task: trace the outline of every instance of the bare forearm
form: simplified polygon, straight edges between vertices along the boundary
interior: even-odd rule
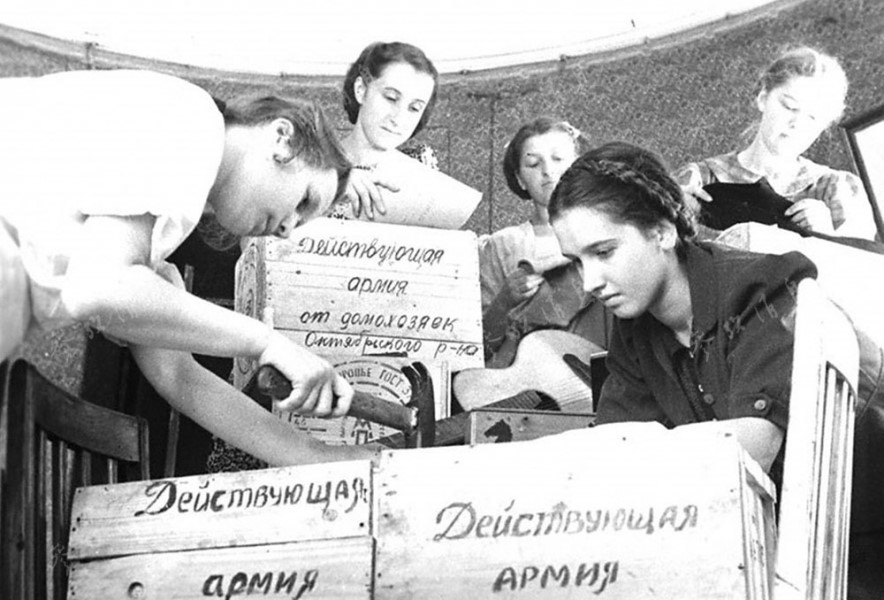
[[[113,336],[132,343],[216,356],[258,356],[267,346],[270,328],[256,320],[215,305],[175,287],[146,267],[136,265],[120,267],[100,277],[80,278],[69,282],[63,291],[62,300],[76,319],[89,324]]]
[[[769,421],[759,418],[745,417],[742,418],[705,422],[681,426],[679,429],[687,427],[696,428],[712,428],[723,433],[733,435],[747,453],[768,472],[780,450],[784,437],[783,431],[777,426]]]
[[[278,466],[370,458],[374,457],[375,449],[371,447],[333,446],[324,444],[305,433],[295,431],[290,425],[267,411],[223,380],[201,366],[190,356],[179,352],[139,347],[132,350],[145,375],[159,393],[175,408],[218,437],[273,466]]]

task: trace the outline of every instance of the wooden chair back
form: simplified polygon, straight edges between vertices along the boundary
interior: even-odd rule
[[[775,566],[774,595],[775,599],[838,600],[846,599],[848,544],[850,518],[854,417],[859,365],[858,345],[853,326],[841,310],[828,300],[815,280],[807,279],[798,284],[790,410],[780,504]]]
[[[67,595],[67,555],[71,504],[76,487],[149,478],[148,427],[144,419],[99,406],[67,393],[40,374],[34,366],[20,359],[9,367],[6,385],[8,410],[7,459],[6,479],[2,491],[2,540],[0,544],[0,597],[9,600],[64,599]]]

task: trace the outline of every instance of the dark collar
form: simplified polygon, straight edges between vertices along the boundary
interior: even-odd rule
[[[714,259],[710,247],[704,244],[688,243],[685,248],[686,253],[685,264],[690,290],[693,318],[691,351],[696,352],[699,346],[714,335],[717,322],[718,282]],[[675,353],[686,349],[676,338],[674,332],[648,312],[636,319],[636,327],[646,332],[648,341],[658,361],[672,378],[676,376],[672,366],[675,360]]]
[[[693,328],[694,335],[704,337],[716,327],[717,322],[719,281],[711,246],[707,244],[688,243],[685,245],[686,255],[685,262],[690,291],[693,319]]]

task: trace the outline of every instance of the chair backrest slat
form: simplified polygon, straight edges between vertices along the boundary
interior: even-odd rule
[[[34,369],[31,373],[28,395],[35,404],[36,418],[42,429],[69,443],[94,452],[132,463],[140,462],[140,450],[139,437],[142,432],[142,419],[87,402],[68,393],[55,385]],[[96,436],[96,431],[104,432],[101,436]]]
[[[5,390],[8,409],[7,474],[2,494],[2,531],[0,537],[0,598],[11,600],[63,600],[67,595],[67,552],[72,498],[76,487],[135,479],[145,479],[149,477],[148,428],[144,419],[92,404],[57,387],[26,361],[18,361],[9,367],[0,391]]]

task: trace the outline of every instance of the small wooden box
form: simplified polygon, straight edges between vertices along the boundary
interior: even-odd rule
[[[774,492],[771,482],[733,439],[720,436],[683,436],[654,424],[624,424],[574,431],[517,444],[488,444],[385,454],[374,476],[378,508],[375,598],[483,598],[506,597],[652,599],[764,599],[770,597],[769,555],[772,549]]]
[[[447,361],[452,369],[484,366],[477,242],[474,232],[320,218],[296,229],[290,239],[252,238],[245,247],[236,267],[235,310],[262,320],[319,355],[330,356],[400,355],[415,359]],[[241,389],[255,368],[251,360],[237,360],[233,383]]]
[[[591,427],[595,424],[595,414],[539,410],[499,409],[478,408],[470,411],[469,422],[469,444],[488,443],[499,443],[530,440],[570,430]]]
[[[344,462],[78,488],[73,503],[68,558],[71,562],[68,598],[196,598],[255,593],[274,598],[293,598],[303,586],[310,596],[329,598],[371,598],[374,541],[371,529],[372,477],[370,461]]]
[[[411,384],[401,370],[404,365],[412,363],[412,359],[392,357],[328,357],[337,372],[351,384],[356,391],[361,391],[394,403],[405,404],[411,402]],[[395,429],[380,424],[349,416],[334,418],[307,417],[290,412],[273,411],[278,417],[290,423],[295,429],[306,432],[317,439],[329,444],[344,445],[364,444],[397,433]],[[434,395],[435,419],[439,420],[450,416],[450,375],[446,361],[421,361],[427,368],[433,387]]]

